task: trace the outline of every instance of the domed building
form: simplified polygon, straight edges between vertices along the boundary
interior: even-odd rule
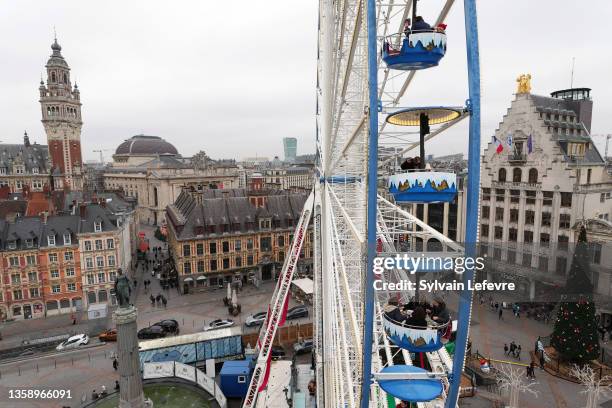
[[[159,159],[160,157],[169,158],[180,158],[177,149],[170,143],[160,137],[144,135],[140,134],[132,137],[126,140],[118,146],[113,157],[115,167],[123,165],[130,166],[135,166],[142,165],[153,160]],[[180,160],[175,163],[180,164]]]
[[[140,134],[127,139],[116,148],[112,165],[108,167],[104,175],[104,188],[108,190],[121,190],[127,196],[134,197],[138,204],[137,209],[139,221],[146,224],[157,225],[163,224],[166,207],[174,202],[184,187],[196,190],[200,190],[212,188],[237,188],[239,183],[238,168],[234,163],[215,162],[207,157],[201,158],[202,153],[191,158],[183,158],[172,144],[160,137]]]

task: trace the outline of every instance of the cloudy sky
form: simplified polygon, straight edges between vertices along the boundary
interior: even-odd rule
[[[316,50],[318,1],[312,0],[283,0],[214,2],[210,1],[59,1],[49,2],[14,0],[0,3],[0,142],[20,143],[24,129],[38,143],[46,143],[38,100],[38,83],[49,55],[54,25],[74,80],[78,81],[83,104],[83,158],[98,159],[95,149],[104,149],[107,160],[121,141],[137,133],[162,136],[173,143],[184,156],[203,150],[216,159],[282,155],[282,137],[297,136],[299,153],[314,152]],[[497,1],[479,1],[479,19],[483,104],[483,140],[489,140],[512,98],[518,73],[532,73],[533,93],[544,94],[570,86],[571,57],[575,57],[574,86],[593,87],[594,110],[593,133],[612,133],[612,93],[610,83],[612,56],[606,28],[612,13],[612,1],[590,0],[586,8],[582,3],[554,0]],[[410,103],[461,105],[467,96],[462,1],[457,1],[448,18],[449,51],[440,67],[417,74],[409,99]],[[443,154],[466,151],[465,124],[445,137],[440,136],[428,146],[428,153]],[[426,16],[441,8],[442,0],[423,2],[422,15]],[[595,141],[603,147],[603,137]]]

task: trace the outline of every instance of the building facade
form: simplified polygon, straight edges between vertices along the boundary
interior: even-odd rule
[[[311,190],[314,182],[314,171],[310,168],[293,166],[295,167],[276,167],[264,170],[265,180],[264,188],[269,189],[292,190]]]
[[[256,277],[258,281],[275,279],[281,269],[292,240],[294,230],[307,197],[307,194],[292,194],[276,191],[231,189],[196,192],[184,191],[167,210],[168,226],[168,243],[179,278],[179,283],[184,292],[218,286],[236,279],[245,280],[249,277]],[[311,231],[306,237],[302,250],[300,268],[308,271],[312,262],[313,240]]]
[[[283,137],[284,157],[284,161],[291,163],[295,162],[297,154],[297,139],[292,137]]]
[[[594,219],[607,223],[612,216],[612,179],[606,171],[605,163],[590,137],[592,102],[588,87],[553,92],[550,97],[518,92],[497,130],[493,139],[483,151],[481,176],[480,239],[495,271],[506,280],[514,279],[522,291],[532,299],[540,294],[552,291],[563,282],[571,263],[572,245],[576,240],[580,226]],[[610,277],[594,277],[596,293],[610,293]],[[606,243],[603,235],[588,238],[603,245],[612,244],[612,240]]]

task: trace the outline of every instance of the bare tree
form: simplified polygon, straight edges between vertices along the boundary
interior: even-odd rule
[[[210,159],[204,151],[199,151],[199,152],[192,156],[191,162],[195,170],[202,170],[207,168],[209,164],[210,160]]]
[[[530,388],[539,383],[526,380],[525,372],[521,369],[516,368],[511,365],[500,364],[497,368],[497,380],[500,390],[507,390],[509,394],[508,408],[519,408],[519,397],[520,393],[529,393],[533,395],[537,398],[538,392]]]
[[[587,403],[585,408],[594,408],[598,407],[600,396],[608,396],[612,394],[612,385],[604,385],[612,381],[612,376],[607,375],[598,379],[596,373],[590,365],[586,364],[582,366],[574,365],[570,371],[570,374],[576,378],[585,386],[585,390],[580,392],[587,395]]]

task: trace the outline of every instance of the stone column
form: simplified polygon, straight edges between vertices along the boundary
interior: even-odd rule
[[[136,318],[137,320],[137,310],[133,305],[126,308],[119,307],[113,314],[113,318],[115,322],[117,330],[117,352],[119,365],[118,369],[120,376],[120,389],[119,408],[143,408],[151,406],[145,402],[142,380],[140,370]]]

